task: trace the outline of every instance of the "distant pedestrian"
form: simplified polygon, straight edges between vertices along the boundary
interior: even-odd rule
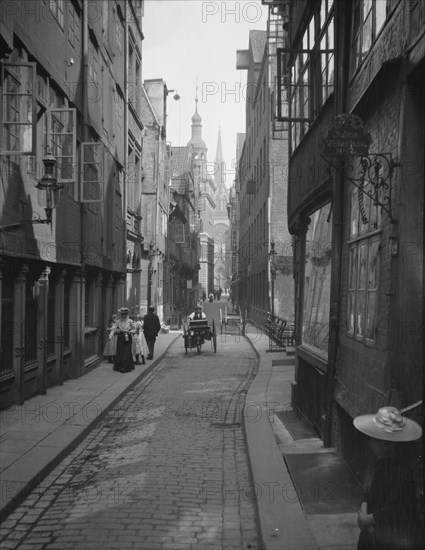
[[[135,358],[135,365],[141,365],[139,364],[146,365],[145,358],[148,354],[148,349],[146,340],[144,335],[143,328],[143,321],[140,315],[136,313],[134,320],[136,331],[133,340],[132,353]]]
[[[206,301],[207,295],[206,297],[206,293],[204,290],[202,296],[203,301]]]
[[[114,329],[114,333],[117,334],[117,346],[113,369],[120,372],[128,372],[134,369],[134,364],[132,352],[132,339],[136,332],[135,326],[132,320],[128,317],[129,312],[128,308],[122,307],[119,311],[121,318],[116,323]]]
[[[159,318],[154,312],[155,310],[153,306],[149,306],[148,313],[144,316],[143,321],[143,329],[147,344],[149,353],[148,354],[147,359],[153,359],[154,355],[154,347],[156,339],[161,329],[161,326]]]
[[[423,430],[417,423],[402,416],[399,410],[393,407],[388,406],[380,409],[376,415],[364,415],[354,418],[354,426],[361,432],[369,437],[369,444],[376,458],[369,491],[361,505],[358,515],[358,524],[361,530],[357,550],[421,550],[425,547],[423,533],[418,510],[413,473],[408,463],[409,448],[405,444],[420,438]]]

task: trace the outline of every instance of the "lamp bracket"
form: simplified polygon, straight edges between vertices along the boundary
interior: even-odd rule
[[[386,212],[391,223],[396,223],[392,215],[392,176],[394,169],[401,165],[393,160],[392,153],[372,153],[368,154],[345,156],[337,156],[321,155],[327,164],[329,169],[334,168],[337,172],[342,173],[359,191],[358,196],[360,215],[364,224],[369,221],[366,214],[364,206],[364,195],[368,196],[376,207],[380,207],[382,211]]]

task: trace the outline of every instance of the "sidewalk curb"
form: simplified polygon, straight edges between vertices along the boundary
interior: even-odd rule
[[[268,417],[267,392],[272,373],[271,358],[263,359],[259,350],[249,337],[245,335],[258,358],[259,364],[257,374],[249,388],[245,404],[255,403],[258,411],[256,420],[251,422],[244,417],[245,434],[252,477],[256,492],[259,527],[264,550],[317,550],[318,547],[305,517],[291,477],[277,443]]]
[[[139,376],[130,382],[127,387],[121,390],[118,395],[102,407],[98,415],[85,426],[75,438],[64,446],[49,462],[17,491],[15,495],[0,509],[0,522],[2,522],[24,499],[64,458],[78,446],[81,442],[98,424],[102,419],[115,405],[120,399],[130,391],[133,386],[137,384],[153,370],[169,349],[182,334],[178,333],[161,353],[152,363],[141,372]],[[3,483],[7,483],[6,479]]]

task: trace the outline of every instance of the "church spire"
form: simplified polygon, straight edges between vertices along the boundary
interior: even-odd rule
[[[225,169],[223,156],[221,134],[221,127],[219,127],[216,152],[215,165],[215,179],[217,186],[218,192],[222,191],[225,181]]]

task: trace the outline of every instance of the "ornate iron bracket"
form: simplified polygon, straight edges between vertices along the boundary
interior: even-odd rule
[[[338,157],[333,157],[323,156],[329,167],[343,173],[345,178],[349,181],[359,190],[358,197],[359,209],[363,224],[368,223],[364,204],[364,195],[370,198],[376,208],[380,207],[382,211],[386,212],[391,223],[395,223],[392,213],[392,175],[395,168],[401,165],[394,161],[391,153],[371,153],[371,154],[355,156],[345,157],[342,163],[333,161]]]
[[[369,148],[373,139],[364,127],[363,122],[356,114],[340,114],[335,117],[334,126],[328,129],[320,141],[319,145],[322,157],[328,165],[329,171],[332,167],[358,188],[359,211],[364,224],[368,223],[364,202],[364,195],[370,198],[376,209],[380,207],[389,217],[391,223],[395,223],[392,214],[392,175],[394,168],[400,165],[394,161],[391,153],[369,153]]]

